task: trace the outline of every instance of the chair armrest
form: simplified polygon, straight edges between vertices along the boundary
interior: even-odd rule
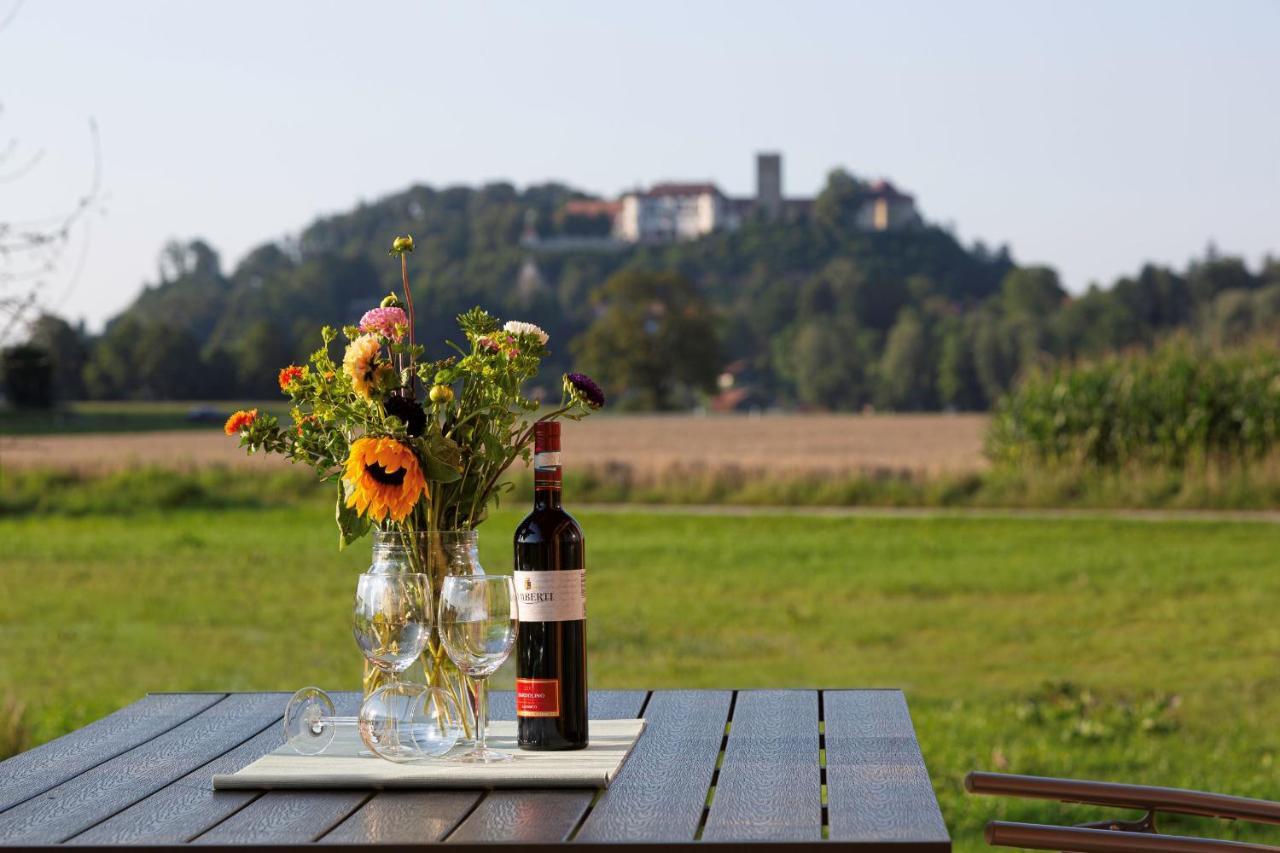
[[[972,772],[965,777],[965,788],[975,794],[1050,799],[1068,803],[1076,803],[1230,819],[1280,825],[1280,803],[1183,789],[983,772]]]
[[[1277,853],[1280,848],[1258,844],[1159,834],[1070,827],[1062,827],[994,821],[987,825],[985,835],[988,844],[995,846],[1061,851],[1068,850],[1077,853]]]

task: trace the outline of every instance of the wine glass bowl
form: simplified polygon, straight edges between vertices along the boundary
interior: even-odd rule
[[[475,749],[458,756],[454,760],[471,763],[487,763],[510,760],[510,754],[488,748],[485,739],[486,717],[485,679],[498,669],[510,654],[518,632],[518,608],[513,578],[504,575],[452,576],[445,577],[441,590],[437,626],[445,651],[467,678],[472,688],[476,725]]]
[[[486,678],[498,669],[510,654],[518,630],[517,607],[510,576],[489,575],[468,577],[456,576],[446,577],[441,595],[440,634],[447,653],[464,673],[473,678]]]
[[[316,687],[306,687],[296,692],[288,702],[283,719],[285,738],[286,742],[302,755],[316,755],[327,749],[334,737],[335,706],[328,694]]]
[[[422,654],[430,638],[433,614],[430,579],[426,574],[404,572],[392,574],[362,574],[358,582],[352,617],[352,631],[358,645],[367,660],[382,671],[393,674],[403,672]]]
[[[449,752],[463,735],[461,712],[451,694],[443,689],[401,682],[384,685],[373,692],[362,705],[357,720],[358,729],[362,740],[370,750],[384,759],[401,762],[439,757]]]

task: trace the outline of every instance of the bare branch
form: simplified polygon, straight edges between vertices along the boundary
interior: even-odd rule
[[[25,317],[40,304],[43,295],[45,304],[62,305],[78,283],[85,264],[90,233],[86,216],[100,210],[102,178],[102,155],[98,126],[92,118],[89,124],[93,161],[92,176],[87,190],[68,212],[32,222],[18,223],[0,223],[0,342],[8,341],[21,330]],[[48,279],[58,271],[77,229],[83,231],[84,238],[74,272],[56,299],[47,298]]]
[[[12,6],[2,19],[0,19],[0,32],[2,32],[13,22],[23,5],[25,0],[15,0]]]

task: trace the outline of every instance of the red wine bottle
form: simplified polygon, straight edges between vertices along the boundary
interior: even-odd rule
[[[534,434],[535,507],[517,528],[514,538],[515,581],[519,607],[519,632],[517,638],[516,706],[519,748],[533,750],[573,750],[588,746],[584,541],[581,527],[561,506],[560,423],[537,422]]]

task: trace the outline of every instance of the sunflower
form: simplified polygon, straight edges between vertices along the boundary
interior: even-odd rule
[[[378,360],[380,344],[376,334],[365,334],[351,341],[346,348],[343,360],[343,371],[349,377],[356,392],[367,399],[371,398],[379,365]]]
[[[410,514],[420,497],[427,494],[427,487],[417,457],[408,446],[391,438],[363,437],[351,444],[342,479],[351,488],[345,505],[377,521],[385,520],[388,516],[394,521],[401,521]]]

